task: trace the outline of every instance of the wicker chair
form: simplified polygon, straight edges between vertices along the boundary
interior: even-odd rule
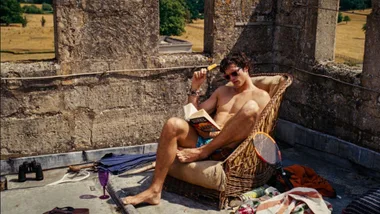
[[[170,172],[165,181],[164,187],[166,191],[173,192],[200,201],[204,203],[211,204],[221,209],[225,208],[228,204],[229,197],[236,197],[243,193],[253,189],[266,183],[274,173],[274,168],[261,161],[256,154],[252,140],[254,133],[261,131],[271,134],[277,120],[279,108],[286,88],[292,83],[292,78],[289,74],[275,73],[268,74],[257,74],[252,76],[252,81],[257,87],[267,91],[271,97],[270,101],[264,109],[261,115],[248,138],[240,144],[237,148],[225,161],[220,164],[225,174],[223,181],[223,188],[218,190],[207,188],[189,183],[171,176]],[[197,175],[190,174],[196,177]]]

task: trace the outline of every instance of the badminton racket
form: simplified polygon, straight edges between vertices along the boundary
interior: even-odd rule
[[[80,172],[74,173],[66,173],[61,179],[57,181],[46,185],[47,186],[56,185],[62,183],[73,182],[77,182],[85,179],[89,177],[90,176],[90,172],[82,170],[78,171]]]
[[[254,135],[253,139],[253,143],[255,147],[255,150],[260,159],[266,163],[267,163],[272,166],[274,166],[277,171],[281,176],[287,186],[292,190],[293,186],[286,174],[287,173],[283,170],[282,161],[282,157],[281,152],[273,138],[268,135],[267,133],[262,132],[258,132]]]

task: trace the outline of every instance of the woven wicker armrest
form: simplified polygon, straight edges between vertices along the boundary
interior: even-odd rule
[[[285,90],[292,82],[292,76],[286,74],[273,73],[275,74],[256,74],[252,79],[256,77],[271,77],[280,75],[284,79],[279,83],[279,87],[273,95],[261,114],[248,138],[240,144],[237,148],[224,162],[224,170],[226,174],[227,181],[226,182],[226,196],[238,195],[246,191],[250,190],[254,187],[263,185],[274,174],[274,169],[267,164],[261,161],[257,155],[252,140],[254,134],[260,131],[268,133],[272,133],[276,123],[279,109]]]

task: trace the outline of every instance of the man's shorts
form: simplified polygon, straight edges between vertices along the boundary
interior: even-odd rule
[[[234,149],[225,147],[227,148],[222,148],[218,149],[211,154],[208,159],[212,160],[221,161],[225,160],[234,150]],[[214,139],[212,138],[210,138],[206,139],[200,136],[198,136],[198,140],[196,146],[198,148],[205,145],[209,143]]]
[[[205,145],[209,143],[214,139],[212,138],[210,138],[206,139],[200,136],[198,136],[198,140],[196,146],[198,148]]]

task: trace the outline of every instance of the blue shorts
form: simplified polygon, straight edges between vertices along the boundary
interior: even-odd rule
[[[198,140],[196,146],[198,148],[209,143],[214,139],[212,138],[210,138],[206,139],[200,136],[198,136]]]

